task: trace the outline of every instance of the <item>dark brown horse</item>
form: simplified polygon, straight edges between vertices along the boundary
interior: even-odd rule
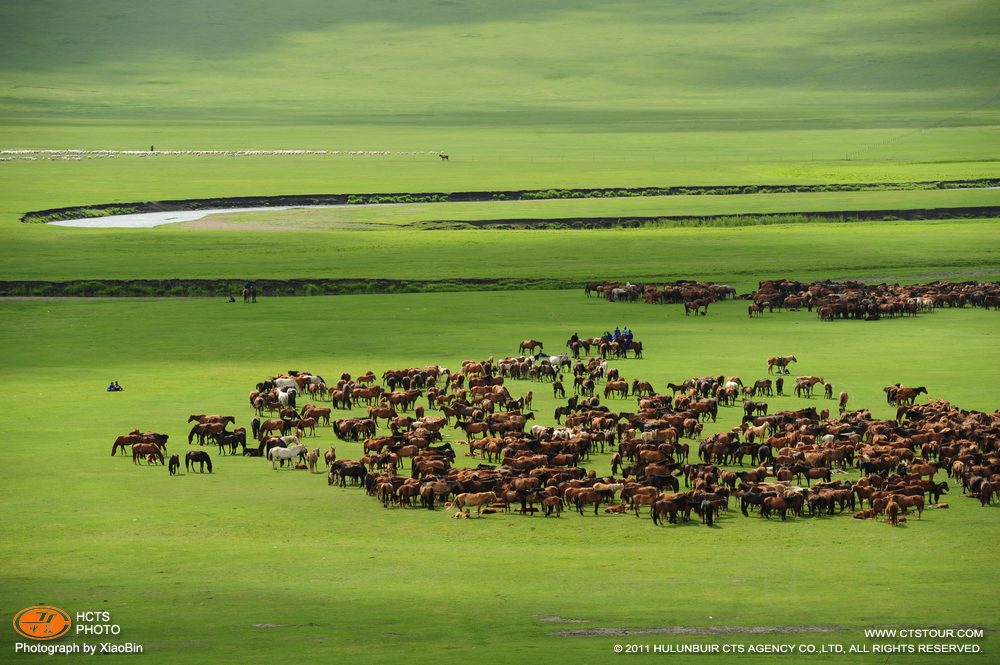
[[[112,457],[120,450],[124,453],[133,445],[142,441],[141,435],[133,434],[117,437],[113,445],[112,452]]]
[[[204,473],[206,465],[208,468],[208,472],[212,474],[212,461],[210,455],[204,451],[197,450],[188,452],[185,457],[185,465],[186,471],[191,471],[195,463],[200,464],[200,472]]]
[[[140,460],[150,455],[149,459],[156,460],[161,464],[165,463],[162,451],[158,445],[153,443],[137,443],[132,446],[132,455],[134,464],[139,464]]]

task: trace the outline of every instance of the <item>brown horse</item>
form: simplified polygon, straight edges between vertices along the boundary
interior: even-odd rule
[[[525,350],[531,354],[534,354],[536,346],[539,350],[543,350],[543,342],[538,340],[528,339],[520,341],[519,348],[519,353],[524,354]]]
[[[922,513],[925,507],[925,500],[923,495],[915,495],[911,496],[898,496],[895,500],[904,512],[908,508],[912,507],[917,509],[918,513],[918,519],[922,518]]]
[[[267,437],[269,432],[283,432],[285,428],[285,421],[278,419],[270,419],[261,423],[259,433],[259,440],[263,441]]]
[[[895,500],[889,499],[886,505],[885,511],[886,513],[888,522],[893,526],[897,526],[899,522],[900,506]]]
[[[382,406],[378,407],[368,407],[368,413],[369,419],[374,420],[377,428],[379,418],[380,419],[385,419],[387,427],[390,420],[398,416],[396,412],[393,408],[386,406]]]
[[[482,492],[480,493],[462,493],[457,495],[451,505],[458,510],[461,511],[467,507],[473,506],[477,507],[477,515],[480,514],[483,506],[488,506],[497,500],[495,492]]]
[[[466,422],[458,421],[453,428],[457,429],[462,429],[466,432],[467,440],[471,440],[475,434],[482,434],[484,439],[486,437],[489,430],[489,424],[485,422]]]
[[[139,464],[141,459],[151,456],[151,459],[156,460],[161,464],[165,463],[162,451],[159,446],[153,443],[139,443],[132,446],[132,455],[134,464]]]
[[[620,394],[622,399],[628,398],[629,385],[626,380],[622,379],[623,380],[609,381],[605,386],[604,393],[604,397],[607,398],[612,394]]]
[[[204,445],[206,437],[220,434],[225,431],[226,424],[223,422],[196,423],[189,433],[188,440],[189,445],[191,445],[195,436],[198,437],[200,445]]]
[[[908,467],[908,473],[918,475],[921,477],[928,476],[930,480],[933,480],[934,476],[939,470],[938,465],[933,463],[923,463],[919,464],[913,464]]]
[[[777,368],[779,374],[788,373],[787,365],[793,362],[797,362],[797,358],[793,355],[788,356],[770,357],[767,362],[768,366],[768,374],[774,373],[774,369]]]
[[[124,454],[127,449],[133,445],[142,441],[141,435],[134,434],[118,436],[113,445],[111,456],[115,456],[120,449]]]

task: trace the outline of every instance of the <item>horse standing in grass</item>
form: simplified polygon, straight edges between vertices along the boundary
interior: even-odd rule
[[[148,457],[148,460],[155,460],[162,464],[164,463],[164,456],[159,446],[153,443],[137,443],[132,446],[132,455],[134,464],[139,464],[139,460]]]
[[[543,347],[543,342],[531,339],[525,339],[520,342],[519,348],[519,352],[523,354],[527,351],[529,353],[533,355],[535,352],[535,347],[542,351]]]
[[[195,463],[200,464],[200,472],[204,473],[206,465],[209,473],[212,473],[212,461],[210,456],[207,452],[199,450],[188,452],[185,457],[185,469],[190,472]]]
[[[274,470],[278,469],[277,465],[279,461],[283,462],[287,460],[289,462],[305,454],[308,447],[302,444],[292,445],[286,448],[277,447],[271,448],[268,452],[268,458],[272,463],[272,467]]]
[[[767,362],[768,366],[768,373],[772,374],[777,367],[777,374],[789,374],[787,367],[791,362],[797,362],[797,358],[793,355],[788,356],[770,357]]]

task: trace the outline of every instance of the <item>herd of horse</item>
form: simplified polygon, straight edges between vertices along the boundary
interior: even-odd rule
[[[715,302],[736,297],[736,289],[729,285],[687,280],[677,281],[661,285],[611,281],[605,282],[590,282],[585,285],[585,296],[596,294],[611,302],[637,302],[641,299],[645,304],[683,304],[685,315],[707,315],[709,305]]]
[[[332,446],[324,456],[329,485],[362,487],[386,507],[452,507],[462,516],[502,511],[559,516],[563,511],[648,514],[655,525],[689,522],[693,513],[712,526],[737,501],[743,516],[755,511],[764,519],[850,514],[859,519],[882,517],[898,525],[911,508],[919,516],[950,490],[949,480],[987,507],[1000,492],[1000,414],[961,410],[944,401],[914,403],[928,389],[894,384],[884,388],[888,404],[898,407],[895,419],[876,420],[868,410],[847,411],[848,393],[840,392],[837,416],[818,406],[773,412],[763,398],[784,396],[784,381],[796,356],[773,356],[766,361],[770,376],[745,383],[738,375],[699,376],[666,385],[667,392],[657,392],[652,382],[625,378],[602,357],[547,356],[541,341],[528,339],[519,343],[520,356],[465,361],[455,373],[439,365],[386,370],[379,380],[371,370],[357,377],[345,372],[329,387],[321,375],[296,370],[267,378],[250,391],[252,441],[233,415],[191,414],[188,444],[200,447],[185,454],[185,470],[213,471],[212,456],[200,446],[215,442],[220,453],[263,457],[272,465],[317,470],[321,451],[303,443],[321,427],[331,427],[339,440],[360,444],[359,459],[338,459]],[[535,424],[531,390],[515,398],[510,380],[551,381],[555,397],[568,375],[573,377],[573,394],[554,411],[554,425]],[[168,435],[135,430],[115,439],[111,455],[131,451],[134,463],[164,464]],[[816,375],[795,377],[795,395],[811,399],[815,386],[824,386],[823,398],[834,400],[832,385]],[[705,436],[705,424],[716,421],[721,408],[742,408],[740,425]],[[460,429],[475,467],[456,466],[456,450],[444,434]],[[601,454],[610,454],[610,475],[600,475],[584,466]],[[368,416],[335,418],[333,413],[365,404]],[[296,407],[295,394],[314,396],[318,402]],[[179,471],[180,454],[172,454],[168,466],[171,476]],[[855,482],[834,478],[852,470],[862,474]],[[262,419],[267,409],[276,417]]]
[[[1000,415],[962,410],[942,401],[903,408],[894,420],[877,420],[866,410],[845,413],[832,420],[812,407],[765,416],[746,416],[740,426],[704,439],[698,447],[699,462],[690,463],[681,417],[698,415],[672,410],[667,395],[656,395],[653,402],[640,398],[638,414],[616,414],[595,408],[581,413],[580,427],[560,429],[538,427],[520,435],[509,434],[498,440],[497,464],[480,464],[474,468],[455,468],[452,452],[429,451],[412,457],[410,474],[367,467],[363,461],[340,460],[329,469],[329,484],[361,486],[385,506],[434,508],[444,503],[466,516],[471,506],[479,514],[503,511],[557,516],[566,510],[618,513],[649,514],[654,525],[688,522],[694,512],[709,527],[736,502],[745,517],[756,511],[763,519],[848,514],[857,519],[882,518],[897,526],[911,508],[919,519],[927,507],[948,508],[939,500],[950,491],[949,481],[936,477],[941,473],[987,507],[1000,492],[1000,460],[994,451],[1000,428]],[[595,434],[605,426],[617,435],[617,446],[612,455],[612,475],[600,476],[579,466],[594,450]],[[854,467],[863,475],[854,483],[832,478]],[[469,455],[481,450],[484,461],[492,461],[487,447],[471,446]]]
[[[927,313],[941,307],[958,308],[967,306],[1000,310],[1000,282],[936,282],[910,285],[884,284],[873,285],[851,280],[826,280],[809,283],[786,279],[762,280],[753,292],[739,296],[749,301],[747,311],[751,319],[779,310],[797,311],[804,308],[826,322],[841,319],[874,320]],[[683,304],[685,315],[707,315],[709,305],[714,302],[737,297],[736,290],[730,285],[684,280],[659,285],[612,281],[586,283],[584,291],[586,296],[597,295],[611,302],[643,302],[647,304]]]
[[[943,307],[962,307],[967,306],[1000,310],[1000,282],[938,282],[902,286],[884,284],[872,285],[857,281],[836,281],[828,280],[809,283],[783,279],[762,281],[756,290],[746,296],[749,301],[748,313],[751,318],[761,316],[765,309],[769,312],[784,309],[794,311],[804,308],[811,312],[815,309],[817,316],[824,321],[843,319],[874,320],[904,316],[914,316]]]

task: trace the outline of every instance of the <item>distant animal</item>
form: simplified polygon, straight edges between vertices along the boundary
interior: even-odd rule
[[[449,155],[445,153],[439,153],[439,158],[443,161],[448,161],[449,159]]]
[[[179,454],[173,454],[170,459],[168,467],[170,476],[176,475],[179,469],[180,463]]]
[[[206,465],[209,473],[212,473],[212,461],[210,456],[207,452],[198,450],[188,452],[185,457],[185,470],[190,472],[195,463],[200,464],[200,472],[204,473]]]

